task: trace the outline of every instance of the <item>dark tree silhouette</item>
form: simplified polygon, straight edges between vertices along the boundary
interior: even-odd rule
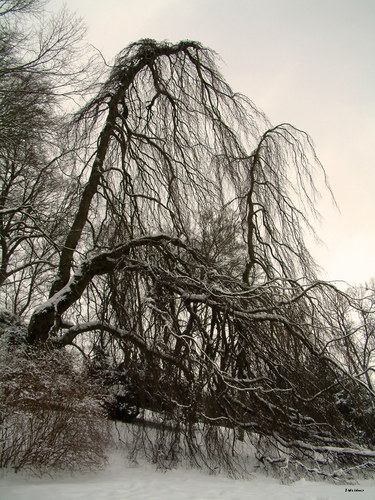
[[[67,299],[70,306],[82,292],[69,293],[67,289],[77,250],[85,239],[83,251],[107,249],[137,237],[136,247],[153,244],[155,231],[189,243],[199,211],[229,204],[240,214],[248,248],[244,273],[244,283],[279,277],[314,277],[313,262],[305,247],[302,237],[303,224],[308,224],[307,216],[296,206],[295,195],[314,212],[313,161],[319,167],[307,136],[287,123],[260,134],[257,126],[269,124],[246,97],[234,93],[224,81],[214,65],[211,52],[195,42],[185,41],[175,45],[144,40],[132,45],[121,54],[101,92],[75,116],[73,132],[79,137],[86,136],[86,145],[93,141],[93,134],[98,134],[97,147],[87,147],[88,163],[78,207],[61,252],[57,276],[51,288],[50,302],[33,317],[29,338],[47,336],[55,321],[53,309],[66,308],[52,299],[56,293]],[[310,161],[305,150],[308,146],[312,155]],[[90,279],[99,272],[92,270]],[[147,236],[145,243],[140,243],[143,236]]]
[[[232,91],[217,69],[212,52],[193,40],[173,44],[146,39],[132,44],[121,53],[98,93],[73,117],[65,140],[71,152],[60,159],[61,178],[70,183],[70,209],[59,225],[58,255],[45,277],[44,287],[34,292],[39,304],[31,313],[28,331],[29,344],[77,345],[80,337],[86,340],[77,346],[89,356],[92,344],[111,353],[132,391],[132,399],[138,408],[149,409],[175,423],[178,435],[188,432],[190,449],[198,456],[199,448],[194,440],[194,426],[201,425],[208,429],[242,430],[256,446],[259,458],[267,467],[280,467],[292,474],[299,470],[334,478],[374,469],[375,459],[373,427],[375,394],[370,379],[357,362],[347,364],[339,322],[331,312],[339,299],[352,305],[352,299],[317,279],[314,262],[304,243],[304,231],[312,228],[316,198],[325,175],[308,136],[288,123],[272,127],[249,99]],[[170,449],[176,451],[180,445],[177,437]]]

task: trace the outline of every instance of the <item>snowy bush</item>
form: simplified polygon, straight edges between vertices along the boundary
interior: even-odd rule
[[[99,404],[100,394],[100,386],[92,382],[84,370],[75,368],[72,356],[64,350],[31,348],[22,343],[22,325],[8,315],[0,315],[0,395],[0,468],[13,468],[16,472],[22,469],[28,469],[41,474],[51,469],[78,470],[100,466],[106,460],[104,449],[109,436],[102,409]]]

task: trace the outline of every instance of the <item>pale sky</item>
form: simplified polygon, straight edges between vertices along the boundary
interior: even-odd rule
[[[309,133],[315,144],[318,155],[325,168],[340,211],[334,208],[328,199],[318,206],[324,219],[316,230],[326,245],[311,245],[311,252],[323,269],[322,278],[333,280],[344,280],[355,286],[375,276],[375,195],[375,163],[372,151],[375,139],[375,0],[95,0],[51,0],[47,6],[52,10],[57,10],[64,4],[83,19],[88,28],[87,40],[100,50],[109,63],[124,46],[141,38],[151,38],[176,42],[182,39],[196,40],[216,51],[222,59],[220,66],[224,76],[233,89],[246,95],[266,114],[273,124],[289,122]]]

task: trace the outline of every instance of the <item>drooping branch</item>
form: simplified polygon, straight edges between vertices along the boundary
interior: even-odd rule
[[[112,336],[121,342],[126,341],[139,348],[142,353],[164,361],[169,364],[175,366],[183,371],[188,380],[192,378],[192,376],[187,365],[172,355],[164,352],[157,348],[148,346],[146,341],[134,333],[123,329],[117,328],[112,325],[100,322],[89,322],[83,324],[72,326],[58,339],[57,344],[63,346],[71,344],[77,336],[86,332],[102,331],[107,332]]]
[[[86,259],[79,267],[65,286],[58,291],[43,304],[34,311],[29,324],[29,342],[32,343],[46,341],[54,325],[59,326],[61,315],[71,307],[74,303],[78,301],[87,287],[94,277],[113,272],[116,269],[120,269],[127,264],[126,258],[129,254],[131,250],[137,247],[159,245],[167,243],[186,249],[186,245],[178,238],[172,238],[168,235],[159,234],[157,235],[140,237],[121,245],[109,252],[102,253],[90,259]]]

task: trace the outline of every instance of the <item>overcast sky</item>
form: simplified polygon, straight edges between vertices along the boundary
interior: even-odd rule
[[[174,42],[184,39],[197,40],[216,51],[222,58],[221,69],[227,81],[235,90],[247,95],[257,106],[265,112],[273,124],[289,122],[310,134],[315,144],[318,155],[324,165],[340,211],[334,208],[328,199],[319,205],[324,219],[317,230],[325,245],[313,245],[310,250],[325,271],[321,277],[332,280],[344,280],[354,285],[364,282],[375,276],[375,165],[373,153],[375,139],[375,0],[79,0],[53,0],[49,4],[50,9],[56,10],[64,4],[83,18],[88,28],[87,40],[100,50],[109,62],[123,48],[133,41],[143,38],[152,38]]]

